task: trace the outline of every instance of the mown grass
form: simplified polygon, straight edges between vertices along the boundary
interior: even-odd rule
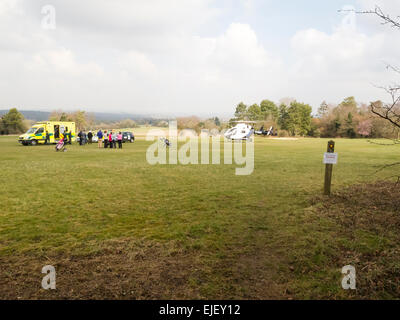
[[[269,288],[253,290],[257,279],[267,279],[278,288],[273,297],[282,298],[289,296],[300,298],[350,298],[355,296],[342,290],[340,284],[342,265],[331,265],[330,257],[337,254],[341,241],[348,242],[348,238],[337,238],[337,228],[334,222],[313,210],[312,199],[322,193],[324,170],[322,159],[328,141],[324,139],[302,139],[295,141],[287,141],[257,138],[255,144],[255,170],[251,176],[235,176],[236,165],[149,165],[146,160],[146,151],[151,142],[139,140],[132,144],[124,144],[124,150],[98,149],[96,144],[84,146],[71,145],[66,153],[56,153],[53,146],[24,147],[17,144],[16,137],[0,137],[0,258],[15,255],[37,255],[55,252],[62,254],[84,254],[98,250],[109,240],[124,239],[176,243],[198,257],[197,273],[187,285],[197,289],[204,298],[266,298]],[[374,145],[364,140],[336,140],[336,150],[339,154],[339,164],[334,167],[333,190],[336,191],[353,184],[371,182],[397,174],[395,166],[375,175],[377,167],[397,161],[399,154],[399,147]],[[380,250],[388,244],[369,234],[362,234],[362,250]],[[255,280],[248,284],[246,278]]]

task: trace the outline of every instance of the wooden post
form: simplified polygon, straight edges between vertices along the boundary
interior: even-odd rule
[[[331,184],[332,178],[333,164],[326,164],[325,175],[324,191],[324,195],[330,195],[331,193]],[[335,142],[333,141],[329,141],[328,143],[327,152],[330,153],[334,153],[335,146]]]

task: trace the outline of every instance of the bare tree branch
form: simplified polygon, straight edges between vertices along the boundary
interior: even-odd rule
[[[382,102],[372,102],[370,106],[371,112],[375,115],[390,122],[395,128],[400,128],[400,85],[393,85],[380,88],[384,90],[389,94],[391,98],[391,102],[387,104],[383,104]],[[388,14],[384,13],[380,7],[376,6],[374,10],[368,11],[361,11],[349,10],[356,13],[361,14],[371,14],[375,15],[381,19],[383,25],[390,25],[391,27],[400,29],[400,17],[398,16],[394,19],[389,16]],[[375,174],[380,172],[388,168],[400,166],[400,162],[396,162],[394,163],[382,166],[375,172]],[[400,74],[400,69],[389,64],[386,64],[386,68]],[[400,184],[400,176],[399,175],[395,176],[391,176],[397,178],[396,187]],[[399,144],[398,140],[393,140],[393,144]]]
[[[391,95],[392,101],[390,104],[384,104],[380,102],[372,102],[370,106],[371,112],[379,117],[388,121],[395,127],[400,128],[400,96],[398,93],[400,90],[400,88],[393,88],[389,87],[384,89]]]
[[[370,107],[372,114],[377,116],[388,121],[395,127],[400,128],[400,85],[391,85],[393,86],[379,87],[386,91],[390,95],[392,102],[384,105],[379,102],[375,102],[371,103]],[[376,6],[374,10],[365,11],[347,10],[338,10],[342,12],[345,11],[349,11],[354,12],[360,14],[373,14],[380,18],[383,21],[382,24],[385,25],[389,24],[393,27],[400,29],[400,18],[398,15],[395,20],[388,15],[389,14],[384,13],[380,7]],[[386,63],[386,68],[398,73],[400,73],[400,68],[394,66]]]
[[[396,20],[392,18],[387,14],[386,15],[378,5],[377,7],[376,5],[375,10],[369,11],[365,11],[357,12],[355,13],[366,14],[373,14],[377,16],[382,20],[383,20],[382,25],[389,25],[396,28],[400,28],[400,17],[398,16],[397,15]]]
[[[399,68],[386,63],[386,67],[389,71],[390,68],[391,70],[396,72],[399,73],[400,73],[400,69]]]
[[[384,21],[380,23],[383,25],[389,25],[395,28],[399,28],[400,30],[400,16],[397,16],[396,19],[391,18],[388,14],[385,14],[379,6],[375,6],[374,10],[363,11],[349,10],[337,10],[340,12],[354,12],[358,14],[372,14],[377,16]]]

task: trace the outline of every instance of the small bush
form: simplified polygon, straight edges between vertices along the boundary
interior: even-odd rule
[[[286,130],[279,130],[278,132],[278,136],[281,137],[289,137],[289,132]]]

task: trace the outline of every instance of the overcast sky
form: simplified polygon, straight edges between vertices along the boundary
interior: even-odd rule
[[[151,114],[174,114],[225,115],[233,113],[236,104],[242,101],[248,104],[259,103],[263,98],[278,102],[283,97],[294,97],[299,101],[309,103],[316,109],[323,100],[336,104],[348,96],[355,96],[358,101],[366,102],[387,97],[373,85],[384,85],[396,80],[396,75],[385,69],[385,63],[400,64],[400,31],[380,24],[376,17],[337,12],[341,8],[372,9],[377,4],[394,16],[400,15],[400,1],[396,0],[274,0],[84,0],[0,0],[0,109],[12,107],[34,110],[52,110],[56,109]],[[56,29],[47,29],[50,21],[48,11],[41,13],[44,5],[52,5],[55,9]]]

